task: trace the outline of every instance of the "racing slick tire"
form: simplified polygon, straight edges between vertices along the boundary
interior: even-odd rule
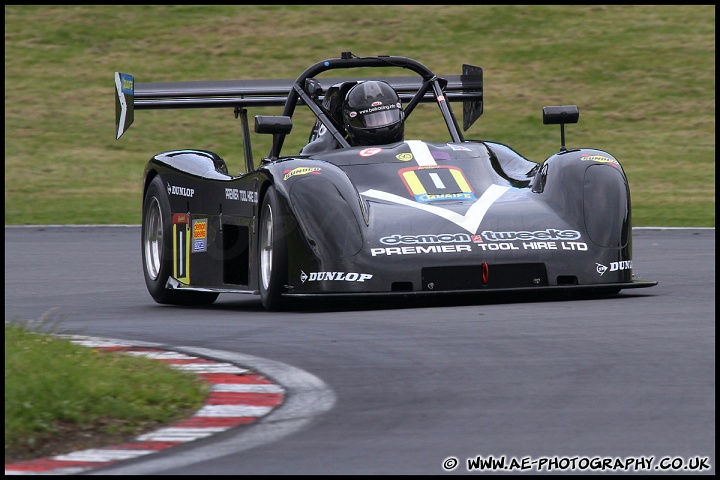
[[[270,185],[264,196],[260,213],[260,227],[258,247],[258,257],[259,287],[262,304],[266,310],[282,310],[288,307],[289,301],[281,296],[287,284],[288,258],[286,228],[283,218],[282,207],[278,194],[274,186]]]
[[[166,288],[167,282],[172,273],[173,266],[172,249],[172,222],[170,204],[164,187],[160,177],[156,176],[151,182],[144,197],[143,206],[141,234],[143,271],[148,290],[153,299],[160,304],[187,305],[204,305],[213,303],[220,293],[173,290]]]

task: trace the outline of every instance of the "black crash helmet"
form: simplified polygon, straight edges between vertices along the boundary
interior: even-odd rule
[[[343,120],[351,145],[367,145],[388,144],[402,141],[404,137],[404,115],[399,97],[395,90],[387,83],[383,81],[365,81],[351,88],[343,103]]]

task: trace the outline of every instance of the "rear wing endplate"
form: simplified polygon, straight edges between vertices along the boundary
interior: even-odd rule
[[[116,138],[119,139],[122,135],[130,126],[134,120],[134,81],[133,76],[117,72],[115,74],[116,98]]]

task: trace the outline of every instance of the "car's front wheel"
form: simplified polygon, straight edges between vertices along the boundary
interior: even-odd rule
[[[166,288],[167,282],[172,273],[173,262],[172,255],[172,217],[169,201],[161,180],[157,175],[151,182],[144,197],[141,234],[143,268],[145,280],[149,293],[156,302],[162,304],[192,305],[212,304],[218,297],[219,293],[172,290]]]
[[[260,213],[260,226],[258,250],[258,261],[259,283],[262,304],[268,310],[282,310],[288,306],[288,301],[282,295],[287,283],[288,260],[286,232],[279,197],[275,188],[270,186],[264,196]]]

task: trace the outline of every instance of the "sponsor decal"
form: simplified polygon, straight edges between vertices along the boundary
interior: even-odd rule
[[[433,165],[431,166],[419,166],[400,169],[398,173],[411,195],[413,195],[416,201],[423,203],[437,201],[453,201],[476,200],[472,188],[460,168],[453,166],[443,166]]]
[[[122,84],[122,93],[130,95],[134,95],[134,89],[133,80],[132,76],[125,74],[121,74],[120,76]]]
[[[449,243],[466,243],[471,241],[471,237],[469,234],[461,233],[454,234],[434,234],[412,235],[404,235],[396,234],[380,238],[380,242],[385,245],[392,245],[407,244],[411,245],[418,244]]]
[[[413,159],[413,157],[412,153],[403,153],[396,155],[396,157],[399,160],[404,162],[409,161]]]
[[[189,216],[186,214],[173,214],[172,220],[172,224],[187,224],[189,221]]]
[[[473,243],[482,251],[542,250],[555,250],[588,251],[587,244],[583,242],[569,241],[525,241],[518,243],[494,239],[489,243],[483,242],[482,235],[471,235],[463,233],[453,234],[391,235],[380,238],[380,243],[387,246],[406,245],[418,245],[422,247],[378,248],[371,248],[371,256],[386,255],[400,255],[434,253],[455,253],[472,251],[472,247],[468,245],[446,245],[449,244],[460,244]],[[424,245],[433,245],[428,247]]]
[[[632,269],[632,259],[627,261],[611,262],[609,267],[600,263],[596,263],[596,270],[598,274],[602,276],[606,271],[617,271],[628,270]]]
[[[468,245],[444,244],[442,245],[414,246],[390,247],[384,247],[370,248],[371,256],[386,255],[384,256],[395,255],[431,254],[442,253],[451,253],[472,252],[472,246]]]
[[[312,174],[319,175],[322,168],[316,167],[299,167],[291,170],[286,170],[282,173],[284,173],[283,180],[286,180],[294,176],[301,175]]]
[[[311,282],[314,281],[335,281],[358,282],[363,282],[372,279],[373,275],[371,274],[348,272],[350,273],[342,272],[311,272],[308,274],[301,270],[300,280],[303,284],[307,281]]]
[[[167,189],[168,195],[175,195],[187,197],[193,197],[194,193],[194,189],[185,187],[175,186],[171,186],[168,182]]]
[[[249,202],[253,203],[257,202],[256,192],[236,189],[234,188],[225,188],[225,198],[228,200],[235,200],[243,202]]]
[[[193,220],[193,237],[192,252],[203,252],[207,251],[207,222],[206,218],[201,220]]]
[[[381,152],[383,150],[380,148],[370,147],[372,148],[367,148],[360,151],[359,155],[363,157],[367,157],[375,155]]]
[[[482,243],[477,245],[481,250],[486,251],[514,250],[519,250],[520,248],[518,246],[508,242],[503,242],[499,243],[495,243],[487,244]]]
[[[441,217],[456,224],[470,233],[475,234],[486,213],[493,203],[505,193],[511,187],[496,185],[491,185],[468,209],[464,215],[444,208],[415,201],[387,192],[371,189],[361,192],[363,196],[419,209]],[[424,142],[417,140],[408,140],[404,142],[409,146],[418,166],[433,166],[437,165],[428,147]]]
[[[618,167],[619,163],[615,160],[610,158],[602,155],[594,155],[584,154],[579,158],[583,161],[593,161],[603,163],[608,163]]]
[[[571,250],[586,251],[587,249],[587,244],[583,242],[576,242],[571,241],[567,242],[561,242],[561,246],[563,250]]]
[[[416,208],[441,217],[449,221],[454,223],[474,235],[488,210],[496,200],[502,196],[510,187],[495,185],[491,185],[479,199],[469,207],[464,215],[451,210],[410,200],[401,196],[386,192],[370,189],[360,193],[364,196],[389,202]]]
[[[480,233],[486,241],[501,241],[524,240],[576,240],[581,238],[580,232],[573,230],[567,230],[548,229],[536,231],[516,231],[498,232],[486,230]]]
[[[356,114],[364,115],[381,111],[397,109],[401,108],[401,104],[399,103],[394,104],[382,105],[382,102],[377,101],[372,104],[371,108],[361,110]],[[350,117],[354,118],[353,112],[351,112]]]
[[[452,150],[457,151],[472,151],[471,149],[462,145],[452,144],[453,143],[448,143],[448,145]]]
[[[489,243],[484,243],[482,235],[471,235],[464,233],[459,233],[447,234],[431,234],[409,235],[396,234],[383,237],[379,239],[382,244],[387,246],[408,245],[437,245],[431,248],[373,248],[370,253],[374,256],[381,255],[437,253],[448,253],[469,252],[473,249],[468,245],[461,245],[447,249],[442,246],[449,244],[468,244],[472,242],[482,251],[540,250],[565,250],[584,251],[588,249],[586,243],[573,241],[525,241],[518,243],[507,241],[498,241],[496,237]],[[516,239],[517,235],[512,237]]]
[[[486,251],[511,250],[563,250],[588,251],[587,243],[574,241],[581,238],[580,232],[573,230],[545,229],[547,230],[529,231],[517,231],[497,232],[487,230],[483,231],[476,242],[481,250]],[[483,240],[485,240],[492,243],[484,243]],[[521,240],[521,243],[514,243]]]
[[[451,200],[458,201],[471,200],[475,200],[475,196],[471,193],[463,192],[453,193],[429,194],[425,194],[418,196],[417,201],[422,202],[442,201]]]
[[[193,253],[202,252],[206,252],[207,250],[207,246],[206,241],[207,240],[204,239],[200,240],[194,240],[193,243]]]
[[[524,250],[564,250],[587,251],[587,244],[583,242],[565,241],[561,242],[549,241],[532,241],[530,242],[523,242],[519,244],[509,242],[477,243],[478,248],[484,251],[515,250],[523,249]]]
[[[193,220],[193,239],[202,239],[207,238],[207,220]]]

